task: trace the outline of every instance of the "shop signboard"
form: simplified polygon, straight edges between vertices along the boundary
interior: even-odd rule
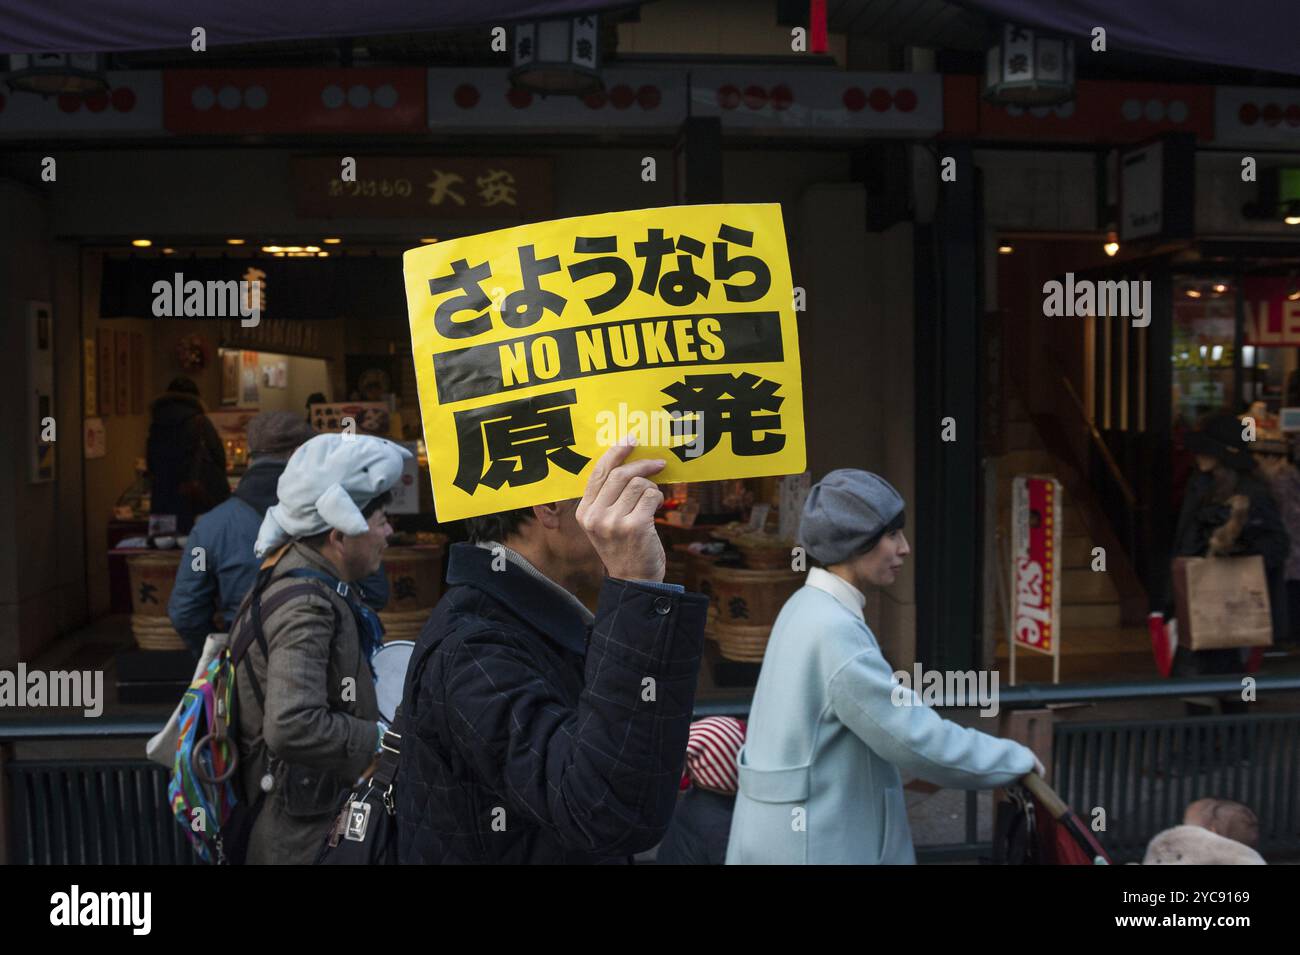
[[[437,517],[445,521],[582,496],[594,460],[628,433],[639,440],[633,458],[661,457],[667,464],[654,480],[663,484],[800,473],[805,467],[803,407],[792,283],[780,206],[774,203],[686,206],[608,213],[529,225],[440,243],[406,252],[404,268],[417,380]]]
[[[1241,282],[1245,317],[1243,336],[1243,344],[1261,347],[1281,347],[1300,346],[1300,301],[1295,280],[1277,276],[1245,277]],[[1293,301],[1291,295],[1298,295]]]
[[[1016,680],[1015,657],[1018,647],[1053,656],[1053,681],[1059,681],[1059,633],[1061,545],[1061,490],[1059,482],[1051,476],[1019,475],[1013,484],[1012,531],[1011,601],[1009,645],[1012,684]]]
[[[1141,239],[1173,239],[1190,238],[1193,234],[1193,221],[1195,178],[1195,158],[1194,139],[1191,133],[1169,133],[1153,141],[1121,151],[1119,164],[1120,238],[1125,241]]]
[[[299,157],[292,160],[296,214],[312,218],[350,217],[527,220],[549,216],[552,210],[552,160],[535,157],[498,157],[358,156],[353,178],[343,181],[340,159],[334,155],[322,157]]]
[[[400,481],[391,489],[392,497],[386,511],[390,514],[415,514],[419,512],[419,487],[418,442],[399,442],[412,453],[403,463],[403,469]]]

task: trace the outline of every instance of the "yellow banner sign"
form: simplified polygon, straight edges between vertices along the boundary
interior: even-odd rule
[[[593,461],[626,434],[635,434],[640,445],[632,458],[661,457],[668,465],[654,479],[663,483],[798,473],[805,469],[803,407],[792,283],[781,213],[777,203],[670,207],[575,217],[442,242],[405,252],[404,270],[415,363],[437,517],[441,522],[581,496]]]

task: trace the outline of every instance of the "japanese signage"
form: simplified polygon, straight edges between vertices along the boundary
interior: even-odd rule
[[[654,480],[663,484],[803,472],[805,465],[803,410],[791,277],[780,207],[775,204],[685,206],[594,215],[513,228],[407,251],[404,266],[417,378],[437,515],[440,522],[581,496],[595,458],[629,432],[637,435],[640,446],[632,457],[658,457],[668,462]]]
[[[1012,536],[1013,546],[1011,636],[1012,645],[1055,655],[1059,653],[1058,640],[1060,605],[1059,591],[1061,530],[1060,484],[1053,477],[1016,476],[1013,489]]]
[[[1293,346],[1300,345],[1300,300],[1290,300],[1287,296],[1295,290],[1293,282],[1284,277],[1246,277],[1242,282],[1245,316],[1243,339],[1245,345],[1268,347]]]
[[[380,217],[415,217],[427,219],[538,219],[552,214],[551,161],[543,158],[504,158],[386,157],[357,155],[354,181],[342,181],[339,157],[298,158],[293,161],[296,207],[299,216],[323,218],[343,216]]]

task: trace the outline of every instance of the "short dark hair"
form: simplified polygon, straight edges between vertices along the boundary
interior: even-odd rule
[[[169,392],[189,394],[195,396],[200,396],[200,390],[198,386],[191,378],[184,376],[178,376],[168,383],[167,389]]]
[[[368,520],[377,510],[388,506],[392,499],[392,492],[388,491],[371,500],[361,511],[362,516]],[[300,538],[300,542],[318,551],[325,545],[331,531],[327,530],[311,536]]]
[[[371,500],[361,511],[363,517],[367,519],[376,511],[382,508],[386,508],[391,502],[393,496],[391,491],[387,491]]]
[[[516,533],[521,526],[534,518],[532,507],[509,510],[465,519],[464,524],[468,539],[472,543],[491,541],[501,542]]]

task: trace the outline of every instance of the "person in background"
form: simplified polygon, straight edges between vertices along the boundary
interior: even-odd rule
[[[259,565],[253,547],[266,510],[277,502],[277,484],[292,453],[315,433],[301,417],[287,410],[258,413],[248,424],[247,435],[251,463],[231,498],[199,517],[189,535],[168,606],[168,614],[173,626],[197,658],[208,633],[214,630],[214,609],[220,616],[215,629],[225,631],[254,582]]]
[[[319,392],[314,392],[306,400],[305,406],[306,410],[306,419],[309,424],[311,423],[311,406],[314,404],[326,404],[328,400],[324,394]]]
[[[249,422],[247,434],[251,462],[232,497],[200,517],[189,534],[168,607],[170,621],[197,659],[209,632],[226,630],[255,579],[260,563],[254,553],[254,543],[267,509],[276,503],[278,482],[293,452],[316,433],[300,416],[286,410],[260,413]],[[376,611],[387,605],[390,589],[384,567],[356,583],[364,602]]]
[[[165,393],[153,401],[146,452],[147,466],[152,478],[151,515],[173,515],[176,520],[175,532],[183,536],[190,531],[196,517],[226,500],[230,493],[226,472],[225,449],[199,397],[199,388],[191,378],[180,376],[171,381]]]
[[[1283,575],[1290,548],[1289,537],[1272,495],[1255,464],[1243,435],[1243,423],[1229,412],[1216,412],[1206,417],[1197,430],[1186,435],[1186,446],[1196,457],[1197,472],[1189,479],[1174,537],[1174,556],[1205,557],[1212,551],[1220,556],[1263,556],[1268,585],[1275,643],[1284,639]],[[1173,676],[1241,673],[1246,666],[1242,651],[1235,649],[1190,651],[1181,648],[1174,657]]]
[[[266,510],[255,544],[255,554],[264,560],[254,594],[244,603],[231,630],[232,646],[258,631],[251,609],[255,602],[261,609],[261,639],[253,639],[236,672],[240,796],[255,815],[248,844],[248,863],[312,864],[336,816],[340,792],[355,782],[375,758],[387,727],[380,719],[371,660],[383,640],[378,620],[356,597],[351,584],[377,571],[390,531],[385,508],[410,452],[391,441],[364,435],[319,434],[293,453],[277,484],[277,503]]]
[[[724,865],[738,784],[738,757],[745,738],[745,722],[736,718],[716,716],[695,721],[690,725],[683,785],[668,831],[656,854],[656,863],[667,865]]]
[[[1291,543],[1283,572],[1285,600],[1282,607],[1285,623],[1281,632],[1290,643],[1300,643],[1300,471],[1287,460],[1287,447],[1279,432],[1257,441],[1252,450],[1260,472],[1269,485]]]
[[[863,614],[867,588],[892,586],[911,550],[904,535],[904,501],[885,479],[863,470],[838,469],[811,488],[801,517],[798,542],[813,561],[805,585],[786,602],[773,626],[753,699],[745,743],[739,755],[739,787],[726,864],[915,864],[915,858],[900,769],[943,787],[971,789],[999,788],[1043,767],[1029,748],[943,719],[911,688],[898,682]]]

